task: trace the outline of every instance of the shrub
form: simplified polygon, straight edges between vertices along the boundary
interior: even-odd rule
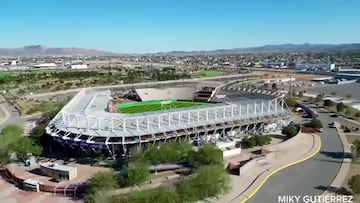
[[[323,99],[323,95],[322,94],[318,94],[315,98],[315,100],[313,101],[317,102],[321,102]]]
[[[321,121],[317,119],[313,119],[312,121],[306,124],[307,127],[318,128],[322,128],[323,126]]]
[[[296,107],[298,103],[295,98],[286,98],[285,100],[286,104],[290,107]]]
[[[349,183],[350,187],[355,194],[360,194],[360,175],[356,175],[352,177],[349,181]]]
[[[332,101],[328,99],[326,99],[325,101],[324,99],[324,104],[322,105],[327,106],[331,107],[335,105],[336,104]]]
[[[342,103],[338,103],[336,106],[336,108],[338,112],[342,112],[346,109],[346,105],[341,102]]]
[[[297,126],[287,126],[282,129],[282,134],[286,135],[287,139],[288,139],[295,136],[299,131],[299,128],[301,127]]]

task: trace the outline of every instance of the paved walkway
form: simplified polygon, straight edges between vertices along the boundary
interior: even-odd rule
[[[3,203],[70,203],[81,202],[83,201],[69,199],[61,196],[53,196],[52,194],[39,192],[39,193],[21,190],[11,183],[6,182],[3,178],[0,177],[0,202]]]
[[[318,153],[321,147],[321,141],[319,135],[314,135],[301,133],[297,136],[301,136],[299,140],[295,145],[290,148],[282,150],[277,152],[275,159],[269,162],[265,162],[261,164],[256,165],[248,171],[246,172],[244,176],[230,175],[231,183],[232,188],[230,192],[223,196],[218,199],[214,199],[206,201],[207,202],[236,203],[241,202],[245,202],[253,196],[261,187],[266,181],[269,177],[281,170],[292,165],[299,163],[313,156]]]

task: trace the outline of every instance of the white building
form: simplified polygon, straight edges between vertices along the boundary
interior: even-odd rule
[[[70,68],[73,69],[87,69],[88,67],[88,65],[86,64],[74,64],[70,65]]]
[[[55,68],[58,66],[54,63],[44,63],[40,64],[34,65],[34,68]]]

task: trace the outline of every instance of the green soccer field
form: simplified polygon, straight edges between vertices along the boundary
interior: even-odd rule
[[[158,101],[137,102],[121,104],[118,105],[118,112],[121,113],[131,114],[148,112],[155,111],[167,110],[171,109],[184,108],[199,106],[206,104],[205,102],[195,102],[187,101],[167,100],[166,101],[160,100],[156,100]]]

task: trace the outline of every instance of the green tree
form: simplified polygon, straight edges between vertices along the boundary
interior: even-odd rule
[[[274,83],[272,85],[272,90],[275,91],[278,89],[277,85],[278,84]]]
[[[347,98],[349,99],[353,96],[351,94],[347,94],[346,97]]]
[[[347,116],[351,116],[354,112],[355,111],[351,108],[347,108],[345,112],[345,113]]]
[[[298,96],[299,98],[300,96],[300,98],[304,96],[304,92],[303,91],[299,91]]]
[[[185,182],[178,184],[177,183],[176,190],[177,192],[181,198],[181,202],[195,202],[199,199],[198,194],[198,188],[196,188],[195,182],[191,180]]]
[[[355,115],[355,117],[359,118],[360,116],[360,112],[356,112]]]
[[[360,175],[356,175],[352,177],[349,181],[349,183],[350,187],[355,194],[360,194]]]
[[[73,85],[72,82],[66,82],[65,84],[66,88],[69,88]]]
[[[223,165],[208,165],[202,167],[198,169],[195,176],[192,181],[194,182],[193,185],[196,188],[198,188],[198,198],[201,199],[216,197],[219,195],[224,194],[229,190],[229,178],[227,174],[225,172]]]
[[[311,122],[307,124],[308,127],[317,128],[322,128],[323,127],[322,122],[318,119],[315,119],[311,120]]]
[[[6,146],[3,146],[0,142],[0,166],[8,163],[9,161],[9,151]]]
[[[331,107],[335,105],[335,103],[331,100],[328,99],[324,100],[323,106],[324,104],[324,106],[328,106]]]
[[[286,136],[288,139],[295,136],[299,131],[298,127],[296,126],[287,126],[282,129],[282,134],[286,135]]]
[[[5,146],[7,146],[11,144],[12,143],[16,142],[22,137],[23,131],[22,127],[17,125],[11,125],[4,127],[0,134],[0,143],[1,143]]]
[[[34,143],[35,142],[31,140],[27,137],[23,137],[23,138],[18,140],[17,142],[10,144],[12,150],[16,153],[18,157],[24,160],[26,159],[28,153],[30,153],[33,155],[37,156],[41,155],[42,151],[43,150],[41,146]]]
[[[342,112],[346,109],[346,105],[341,102],[342,103],[338,103],[336,106],[337,112]]]
[[[109,190],[118,188],[118,179],[114,172],[112,171],[103,171],[95,174],[91,177],[88,183],[88,194],[96,194],[97,191],[107,191]]]
[[[315,102],[319,102],[323,101],[323,95],[322,94],[318,94],[315,98],[314,102],[315,100]]]
[[[223,154],[221,150],[212,145],[208,144],[199,149],[198,151],[191,151],[189,154],[188,159],[189,164],[195,167],[199,167],[204,165],[213,164],[217,164],[222,165],[223,163]]]
[[[131,186],[145,182],[150,176],[149,165],[143,162],[137,161],[136,161],[132,163],[129,163],[129,165],[125,166],[121,172],[120,177],[120,182],[121,186]]]
[[[298,103],[295,98],[287,98],[284,100],[289,107],[293,107],[297,106]]]

